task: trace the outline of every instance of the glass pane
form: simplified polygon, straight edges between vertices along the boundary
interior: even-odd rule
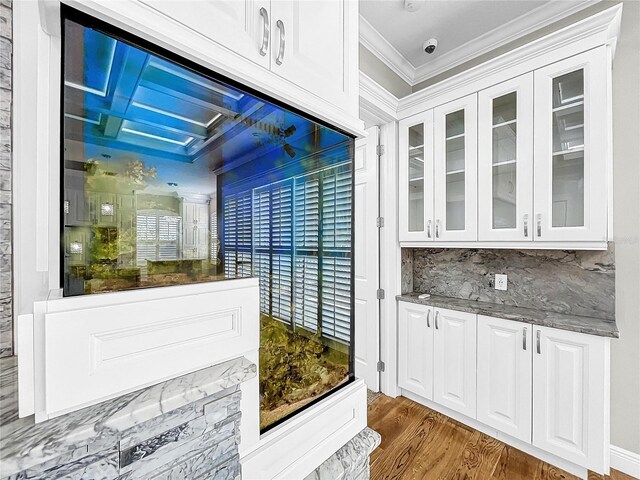
[[[409,128],[409,160],[408,217],[408,225],[409,231],[424,231],[424,134],[424,124],[419,124]]]
[[[556,108],[578,102],[583,100],[584,90],[584,71],[582,69],[557,77],[553,79],[553,108]]]
[[[186,69],[177,58],[171,60],[66,18],[64,22],[63,139],[63,248],[64,296],[70,296],[250,277],[259,278],[261,324],[259,373],[261,429],[269,429],[314,401],[353,379],[351,286],[353,277],[352,225],[353,138],[236,87],[230,86],[211,72]],[[423,177],[421,139],[413,137],[412,180]]]
[[[510,228],[516,228],[516,163],[509,164],[499,165],[493,165],[492,185],[493,191],[493,229]]]
[[[557,108],[553,112],[553,152],[555,153],[584,148],[584,104],[580,103]]]
[[[460,173],[447,174],[446,179],[446,230],[464,230],[465,226],[465,172],[458,172]]]
[[[509,162],[515,162],[517,150],[516,148],[517,132],[517,123],[511,123],[511,124],[495,127],[493,129],[492,150],[493,164],[503,164]]]
[[[493,125],[498,125],[505,122],[513,121],[516,119],[517,105],[517,92],[513,92],[493,99]]]
[[[464,134],[464,110],[460,110],[446,115],[446,137],[449,138],[460,135]]]
[[[553,160],[552,207],[552,227],[573,227],[584,226],[584,156],[582,151],[560,155],[554,155]]]

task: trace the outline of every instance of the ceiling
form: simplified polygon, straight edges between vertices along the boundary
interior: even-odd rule
[[[404,0],[360,0],[360,42],[377,56],[410,85],[414,85],[563,18],[597,2],[599,0],[454,0],[411,0],[420,8],[412,13],[404,8]],[[426,54],[422,48],[424,41],[435,37],[439,43],[434,54]]]

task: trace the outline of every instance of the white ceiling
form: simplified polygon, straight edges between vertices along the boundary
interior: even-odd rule
[[[414,85],[487,52],[543,27],[597,2],[596,0],[413,0],[422,7],[413,13],[404,9],[404,0],[360,0],[360,41],[410,85]],[[438,46],[434,54],[426,54],[422,48],[423,41],[433,37],[438,40]]]

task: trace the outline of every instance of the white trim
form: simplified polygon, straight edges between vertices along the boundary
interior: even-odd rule
[[[403,98],[399,100],[398,117],[403,118],[483,89],[505,80],[505,74],[509,74],[509,78],[517,76],[602,45],[609,44],[613,48],[617,38],[622,10],[622,5],[618,4],[587,18],[499,56]]]
[[[414,86],[415,71],[415,67],[394,47],[389,42],[360,14],[359,23],[359,42],[372,53],[403,80],[410,85]]]
[[[430,241],[426,239],[422,241],[399,242],[402,248],[475,248],[498,249],[516,249],[539,250],[543,249],[568,250],[607,250],[607,242],[573,242],[569,241],[563,242],[550,242],[534,241],[522,242],[474,241],[458,242],[454,241],[440,242]]]
[[[468,42],[417,67],[408,60],[376,29],[361,15],[360,20],[360,43],[369,50],[404,81],[412,86],[436,76],[462,64],[505,45],[597,3],[602,0],[582,0],[574,2],[556,2],[550,1],[541,6],[494,29]]]
[[[382,124],[397,120],[397,111],[399,99],[392,94],[364,73],[360,72],[359,78],[360,90],[360,118],[364,120],[371,119],[371,121],[375,121],[378,126]]]
[[[626,450],[616,446],[612,445],[610,446],[611,458],[611,468],[626,474],[640,479],[640,454]]]

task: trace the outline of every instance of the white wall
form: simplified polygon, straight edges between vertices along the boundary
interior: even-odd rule
[[[636,0],[624,0],[621,33],[614,62],[613,77],[614,205],[614,230],[616,273],[616,319],[620,332],[620,339],[612,342],[611,373],[611,443],[627,450],[640,454],[640,3]]]

